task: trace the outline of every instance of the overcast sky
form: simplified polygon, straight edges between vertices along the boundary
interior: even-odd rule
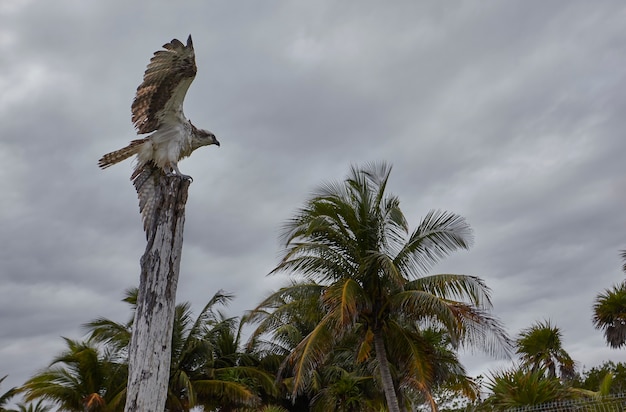
[[[494,312],[513,336],[536,321],[548,319],[562,330],[565,348],[580,366],[590,367],[607,360],[626,361],[625,351],[609,349],[591,323],[593,301],[597,293],[623,279],[618,250],[626,248],[626,4],[622,0],[504,1],[221,1],[157,2],[147,1],[0,0],[0,376],[9,374],[0,391],[19,384],[48,364],[64,346],[61,336],[79,339],[85,334],[80,325],[99,316],[126,321],[129,307],[120,301],[125,289],[139,284],[139,259],[146,246],[128,160],[102,172],[96,164],[102,154],[123,147],[136,136],[130,120],[130,106],[150,56],[166,42],[193,34],[198,73],[185,102],[185,113],[199,127],[214,131],[222,146],[202,148],[180,164],[181,171],[194,177],[188,202],[178,301],[190,301],[198,311],[219,288],[237,295],[227,312],[239,316],[285,282],[285,276],[265,277],[277,263],[279,228],[321,182],[344,179],[350,165],[383,160],[393,165],[390,184],[413,228],[430,209],[442,209],[464,215],[475,231],[475,246],[437,265],[432,271],[480,275],[493,291]],[[466,352],[462,360],[472,375],[508,364]]]

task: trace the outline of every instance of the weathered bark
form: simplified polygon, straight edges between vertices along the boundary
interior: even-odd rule
[[[179,177],[168,177],[161,174],[155,185],[155,208],[153,212],[153,224],[147,226],[147,244],[145,252],[141,259],[141,272],[137,303],[129,352],[129,373],[125,412],[164,412],[170,372],[172,332],[175,308],[176,293],[182,249],[185,208],[190,181]]]
[[[400,412],[399,404],[396,395],[385,347],[384,340],[381,329],[377,328],[373,331],[374,335],[374,342],[376,357],[378,363],[381,382],[385,396],[389,412]]]

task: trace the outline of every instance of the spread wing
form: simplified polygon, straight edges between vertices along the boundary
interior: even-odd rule
[[[172,116],[183,117],[183,103],[186,93],[196,74],[195,56],[191,36],[189,35],[186,46],[176,38],[163,46],[164,50],[156,51],[150,61],[144,74],[143,81],[137,89],[136,96],[132,105],[132,121],[139,134],[149,133],[158,129],[164,120]]]

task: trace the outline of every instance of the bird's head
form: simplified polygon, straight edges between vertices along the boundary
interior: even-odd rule
[[[214,134],[206,130],[202,129],[198,129],[194,136],[195,143],[199,146],[215,145],[220,146],[219,142]]]

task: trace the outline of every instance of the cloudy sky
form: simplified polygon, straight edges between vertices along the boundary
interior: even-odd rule
[[[588,368],[606,360],[625,361],[624,352],[607,348],[600,333],[591,326],[591,307],[597,293],[621,280],[619,250],[626,248],[626,30],[626,4],[622,1],[393,1],[201,1],[156,3],[147,1],[1,0],[0,13],[0,376],[10,374],[0,391],[19,384],[48,363],[64,347],[61,337],[82,338],[81,324],[100,316],[122,321],[129,315],[122,291],[139,283],[139,260],[145,245],[129,161],[102,172],[96,162],[102,154],[123,147],[136,135],[130,121],[130,105],[151,54],[173,38],[193,36],[199,71],[186,99],[185,112],[197,126],[214,131],[223,145],[201,149],[179,166],[195,178],[190,188],[178,300],[191,302],[198,311],[219,288],[237,295],[228,312],[238,316],[285,282],[285,276],[265,277],[277,262],[279,228],[320,182],[343,179],[351,164],[385,160],[393,165],[390,185],[413,228],[430,209],[442,209],[464,215],[475,231],[475,247],[450,257],[432,271],[480,275],[493,290],[494,311],[512,335],[536,321],[549,319],[563,331],[564,347],[580,365]],[[479,354],[466,353],[462,357],[472,375],[503,365]]]

